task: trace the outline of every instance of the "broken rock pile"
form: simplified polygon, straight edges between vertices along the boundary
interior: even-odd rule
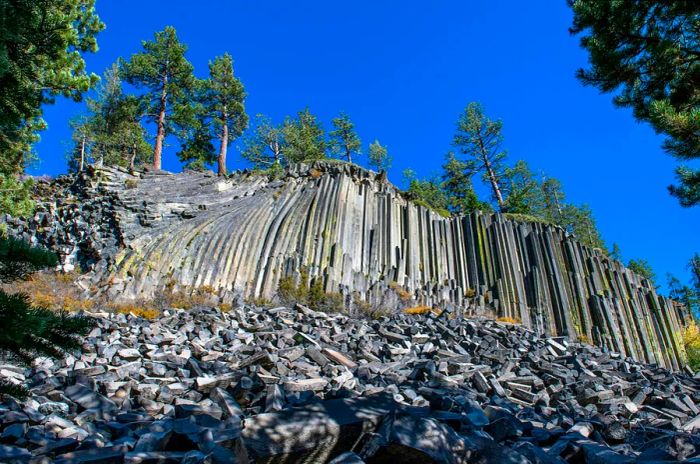
[[[9,400],[0,405],[0,462],[65,463],[261,463],[265,462],[400,463],[608,463],[700,461],[700,382],[686,373],[674,373],[586,345],[571,344],[562,338],[543,338],[520,326],[485,320],[470,320],[430,314],[421,316],[398,315],[377,320],[352,319],[343,315],[318,313],[304,307],[267,309],[245,306],[224,313],[212,308],[167,311],[154,321],[127,315],[98,314],[96,328],[86,337],[81,351],[58,361],[39,359],[30,371],[7,365],[0,366],[0,376],[29,386],[33,395],[23,403]]]

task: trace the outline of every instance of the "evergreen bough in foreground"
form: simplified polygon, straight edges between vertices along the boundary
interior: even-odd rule
[[[70,315],[64,312],[57,313],[44,308],[32,306],[27,295],[19,293],[13,295],[0,288],[0,357],[29,366],[35,358],[40,356],[59,357],[66,351],[80,347],[80,337],[86,335],[93,325],[92,319],[84,316]],[[33,272],[56,265],[57,259],[55,255],[45,250],[32,247],[25,242],[13,239],[0,239],[0,280],[5,283],[24,278]],[[8,395],[18,397],[25,397],[29,392],[24,388],[0,378],[0,396]]]

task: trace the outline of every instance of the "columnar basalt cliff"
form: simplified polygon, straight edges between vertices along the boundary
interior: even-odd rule
[[[515,222],[495,213],[446,218],[408,200],[381,175],[344,163],[298,164],[280,180],[245,172],[222,178],[209,173],[128,172],[116,169],[99,169],[81,176],[31,221],[8,219],[9,229],[60,251],[67,266],[79,263],[88,269],[92,284],[118,298],[150,297],[166,287],[188,289],[210,285],[223,297],[273,298],[283,276],[296,277],[305,268],[312,280],[320,278],[326,291],[344,293],[348,302],[357,299],[377,305],[396,306],[434,305],[473,315],[491,307],[496,316],[511,317],[544,334],[581,338],[637,359],[679,369],[685,359],[678,334],[683,322],[683,312],[666,298],[657,294],[652,284],[597,250],[587,248],[560,228],[538,223]]]

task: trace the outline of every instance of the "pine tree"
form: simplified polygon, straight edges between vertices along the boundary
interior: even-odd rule
[[[391,164],[391,158],[386,147],[381,145],[379,141],[375,139],[375,141],[370,144],[369,147],[368,157],[370,166],[376,167],[377,172],[386,171],[390,168]]]
[[[0,288],[0,352],[8,359],[28,365],[38,356],[60,357],[63,351],[78,348],[81,342],[81,337],[87,334],[93,325],[93,320],[83,316],[72,316],[65,313],[57,314],[47,309],[32,307],[26,294],[10,294]],[[13,239],[0,239],[0,281],[5,282],[20,279],[37,270],[56,265],[57,259],[55,255],[44,250],[31,247],[25,242]],[[22,397],[27,395],[27,390],[20,386],[4,381],[0,381],[0,395],[8,395]]]
[[[143,100],[135,96],[124,94],[120,73],[119,64],[115,63],[105,71],[95,97],[87,99],[88,114],[79,117],[70,122],[73,132],[73,148],[69,154],[69,169],[76,171],[81,170],[86,164],[95,163],[106,165],[127,167],[131,169],[149,162],[153,147],[146,140],[147,134],[140,122],[146,110]]]
[[[217,162],[218,156],[212,140],[210,121],[203,107],[200,103],[193,101],[191,107],[192,116],[187,118],[188,124],[179,131],[183,142],[177,155],[178,159],[183,163],[185,168],[198,171],[204,171],[208,166]]]
[[[683,285],[678,278],[669,273],[667,274],[668,290],[668,296],[673,300],[683,305],[688,312],[687,315],[691,315],[697,318],[700,316],[700,293],[690,285]]]
[[[287,166],[287,161],[283,152],[285,145],[283,129],[272,124],[269,118],[263,115],[258,114],[250,134],[244,138],[243,148],[241,151],[241,156],[252,164],[255,169],[265,171],[271,171],[278,174]]]
[[[577,206],[568,204],[563,209],[563,215],[562,226],[570,233],[574,234],[581,243],[591,248],[595,248],[599,249],[606,254],[608,252],[591,210],[588,205]]]
[[[3,158],[0,169],[2,175],[16,175],[22,171],[31,153],[30,147],[37,139],[36,132],[46,127],[42,118],[42,105],[53,103],[56,96],[64,96],[79,102],[83,94],[96,84],[99,79],[96,75],[87,73],[82,53],[97,51],[96,35],[105,28],[94,10],[95,0],[0,0],[0,152]]]
[[[628,268],[637,274],[644,278],[648,280],[655,286],[656,276],[649,262],[643,259],[630,259],[627,265]]]
[[[331,121],[335,129],[329,133],[330,141],[330,146],[331,152],[337,156],[344,157],[349,163],[353,163],[353,154],[360,155],[361,141],[356,132],[354,124],[346,113],[342,113]]]
[[[443,165],[442,186],[447,202],[447,208],[451,213],[459,215],[466,215],[478,210],[487,211],[491,210],[490,205],[479,200],[473,188],[471,179],[473,174],[468,163],[458,160],[453,152],[449,152]]]
[[[226,53],[222,56],[218,57],[213,61],[209,63],[209,78],[204,81],[204,95],[202,101],[204,111],[211,126],[211,130],[219,140],[219,150],[217,160],[218,174],[224,176],[227,172],[226,162],[228,147],[232,140],[239,138],[248,125],[249,119],[245,112],[244,101],[246,96],[243,85],[239,79],[235,77],[233,67],[233,60],[230,54]]]
[[[542,187],[524,160],[518,160],[513,168],[505,168],[503,176],[503,181],[505,197],[503,211],[508,213],[529,215],[544,219],[545,203]]]
[[[125,80],[138,88],[146,89],[144,96],[148,106],[147,118],[157,126],[153,156],[153,167],[159,170],[162,166],[162,152],[166,136],[173,131],[173,122],[179,122],[181,126],[187,123],[183,120],[189,115],[188,99],[191,95],[195,82],[193,67],[185,56],[188,47],[180,42],[173,27],[167,26],[164,30],[156,33],[154,41],[142,41],[143,52],[132,55],[129,61],[124,63],[123,72]]]
[[[561,184],[556,178],[548,177],[542,181],[541,186],[543,202],[543,209],[542,216],[546,221],[563,226],[565,199],[565,195]]]
[[[449,216],[448,204],[448,200],[438,178],[423,179],[419,179],[412,170],[408,169],[403,172],[404,179],[409,184],[406,193],[407,197],[415,203],[433,210],[444,216]]]
[[[467,156],[467,162],[471,170],[482,173],[484,181],[490,184],[494,198],[500,210],[504,209],[505,203],[501,187],[501,183],[504,173],[503,161],[507,153],[500,148],[503,141],[502,130],[502,122],[490,120],[484,113],[481,104],[473,102],[469,104],[458,119],[457,130],[454,136],[453,145],[459,149],[461,153]]]
[[[298,112],[296,119],[288,117],[285,121],[282,128],[282,134],[285,141],[285,148],[284,152],[288,163],[299,163],[297,162],[320,160],[326,158],[326,147],[325,134],[321,125],[313,114],[306,108],[306,110]]]
[[[586,85],[594,86],[603,92],[614,93],[614,105],[632,108],[637,120],[649,122],[656,131],[667,136],[664,146],[666,151],[681,161],[700,159],[700,94],[697,90],[700,64],[700,2],[689,0],[671,1],[649,0],[567,0],[574,13],[573,25],[570,30],[572,34],[582,34],[581,46],[589,52],[590,68],[578,70],[578,77]],[[700,171],[685,167],[678,171],[680,185],[670,187],[671,193],[678,197],[684,207],[700,204]]]

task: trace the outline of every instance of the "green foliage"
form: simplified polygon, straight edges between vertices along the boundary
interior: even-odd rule
[[[457,130],[454,136],[453,144],[465,156],[468,169],[473,173],[482,173],[483,180],[489,184],[498,207],[502,210],[505,204],[501,190],[501,181],[505,174],[503,162],[506,157],[506,152],[500,148],[503,142],[502,129],[502,121],[489,119],[484,113],[483,108],[479,103],[471,102],[458,119]]]
[[[0,152],[4,155],[0,173],[9,175],[21,172],[31,152],[31,146],[37,139],[36,132],[46,127],[42,119],[42,105],[53,103],[55,97],[60,95],[80,102],[82,94],[96,84],[99,78],[86,72],[82,53],[97,51],[96,35],[105,27],[94,10],[94,0],[0,0]]]
[[[306,110],[298,112],[296,119],[289,117],[285,120],[281,130],[285,144],[284,152],[287,162],[291,164],[306,161],[322,160],[326,158],[326,144],[324,130],[315,115],[311,114],[308,108],[304,109]]]
[[[73,146],[68,155],[69,170],[80,171],[85,165],[93,163],[134,168],[151,162],[152,146],[148,143],[146,131],[140,122],[146,111],[144,100],[124,93],[120,73],[119,64],[115,63],[105,71],[101,84],[97,89],[96,96],[87,100],[88,114],[71,121]]]
[[[0,174],[0,214],[9,214],[16,217],[21,216],[28,216],[33,213],[35,205],[31,197],[31,193],[34,183],[32,180],[19,180],[17,176],[11,175]]]
[[[650,281],[654,286],[656,281],[656,275],[653,270],[649,262],[643,259],[630,259],[627,265],[628,268],[640,276]]]
[[[447,210],[454,214],[461,215],[466,215],[478,210],[485,211],[491,211],[490,205],[479,200],[473,188],[471,179],[473,174],[469,163],[457,159],[453,152],[449,152],[446,157],[446,160],[442,167],[443,171],[441,187],[446,198]]]
[[[153,41],[142,41],[143,52],[134,54],[123,66],[123,76],[128,83],[145,91],[143,97],[146,103],[146,119],[156,124],[157,129],[153,160],[154,167],[160,170],[162,149],[165,137],[175,131],[176,127],[188,127],[192,122],[193,112],[189,105],[191,96],[196,84],[191,63],[185,57],[187,46],[180,42],[173,27],[167,26],[164,30],[156,33]]]
[[[503,212],[526,215],[535,215],[544,216],[545,207],[544,192],[543,187],[536,178],[524,160],[518,160],[514,166],[505,168],[503,178],[505,200],[503,208]]]
[[[693,284],[689,285],[682,284],[679,279],[669,273],[667,274],[668,288],[668,297],[681,304],[697,319],[700,315],[700,288],[695,289]]]
[[[252,128],[244,138],[243,147],[241,150],[241,156],[252,164],[254,169],[265,171],[269,170],[280,171],[287,165],[287,161],[282,151],[285,145],[284,134],[282,128],[273,125],[269,118],[261,114],[257,114]]]
[[[601,235],[590,207],[586,204],[579,206],[567,204],[562,211],[562,219],[558,224],[563,227],[570,233],[574,234],[579,242],[591,248],[597,248],[607,255],[607,249]]]
[[[361,140],[356,133],[354,124],[346,113],[341,113],[339,117],[333,119],[332,123],[335,129],[329,132],[330,142],[330,150],[335,155],[345,159],[352,164],[353,160],[353,154],[360,155]]]
[[[386,171],[390,168],[392,160],[390,156],[386,147],[381,145],[379,141],[375,139],[376,140],[369,145],[369,150],[368,157],[370,166],[375,167],[377,172]]]
[[[83,336],[87,334],[93,325],[93,320],[83,316],[69,316],[65,313],[57,314],[47,309],[32,307],[28,296],[23,294],[10,294],[0,289],[0,352],[9,359],[29,365],[38,356],[60,357],[63,351],[79,347]],[[27,243],[13,239],[0,239],[0,279],[5,282],[22,278],[36,270],[57,265],[57,259],[55,255],[45,250],[31,247]],[[0,381],[0,395],[24,396],[28,392],[19,386]]]
[[[700,94],[697,90],[700,69],[700,2],[694,1],[623,0],[567,0],[574,14],[572,34],[581,34],[581,46],[589,52],[590,69],[578,70],[578,77],[584,84],[594,86],[604,92],[615,93],[613,101],[618,106],[632,108],[638,120],[649,122],[656,131],[667,136],[664,147],[667,152],[680,160],[700,159]],[[680,185],[671,187],[671,191],[685,207],[700,204],[700,172],[684,168],[685,172],[679,176]]]
[[[444,190],[442,189],[440,180],[435,178],[431,179],[418,179],[413,171],[407,169],[404,173],[404,177],[408,183],[408,188],[406,192],[407,198],[417,204],[433,210],[446,217],[450,216],[448,200]]]
[[[676,169],[676,177],[679,181],[679,185],[675,185],[669,186],[670,193],[678,198],[681,205],[685,207],[688,207],[700,204],[700,171],[694,170],[684,166],[682,166]]]
[[[503,213],[503,216],[509,219],[520,222],[526,222],[546,224],[552,224],[551,222],[544,218],[537,216],[529,214],[517,213]]]
[[[184,140],[180,150],[177,154],[178,159],[183,163],[185,168],[198,171],[203,171],[210,165],[216,162],[217,158],[216,150],[212,141],[211,130],[203,109],[194,103],[191,108],[195,114],[188,127],[182,130]]]
[[[58,262],[56,255],[44,249],[33,247],[24,241],[12,238],[0,238],[0,281],[6,282],[23,278],[29,274],[38,270],[56,266]]]
[[[542,207],[541,216],[548,221],[557,224],[561,224],[564,218],[563,209],[565,205],[565,195],[561,184],[556,178],[550,177],[543,180],[541,184],[542,196]]]

